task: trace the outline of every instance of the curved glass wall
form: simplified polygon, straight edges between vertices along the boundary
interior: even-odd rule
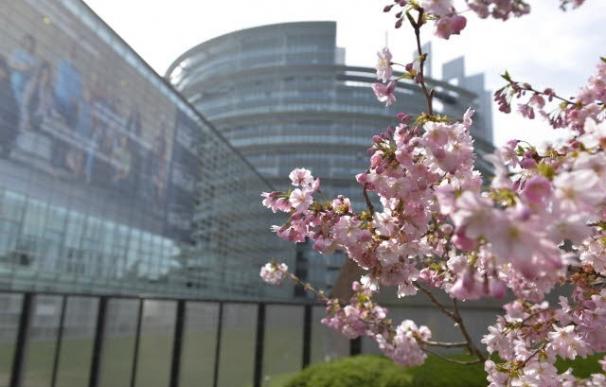
[[[0,19],[0,289],[68,291],[86,293],[138,293],[179,296],[255,298],[290,296],[288,289],[277,290],[261,285],[258,276],[259,266],[277,250],[286,251],[265,231],[272,225],[260,203],[259,193],[272,188],[224,138],[110,29],[79,0],[22,0],[2,2]]]
[[[394,115],[401,110],[414,115],[424,110],[425,101],[417,86],[403,81],[397,87],[398,102],[388,109],[377,102],[370,87],[375,80],[375,69],[346,66],[339,63],[336,42],[336,24],[332,22],[301,22],[266,26],[239,31],[218,37],[194,47],[179,57],[170,67],[166,76],[185,97],[214,123],[225,136],[257,169],[263,176],[280,189],[288,189],[288,173],[295,167],[307,167],[322,181],[322,192],[329,197],[338,194],[348,195],[356,207],[363,207],[361,191],[353,176],[365,170],[368,164],[367,153],[372,135],[384,131],[387,126],[394,123]],[[478,102],[475,94],[462,88],[436,80],[429,80],[436,91],[436,111],[460,118],[467,107]],[[319,257],[304,249],[297,262],[298,268],[305,271],[313,283],[329,288],[338,270],[332,270],[342,258]]]

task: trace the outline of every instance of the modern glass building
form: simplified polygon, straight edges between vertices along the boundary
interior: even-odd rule
[[[75,0],[21,0],[1,2],[0,20],[0,290],[67,291],[77,293],[114,294],[151,294],[185,297],[259,298],[291,295],[287,291],[259,285],[258,268],[279,247],[259,213],[266,213],[260,204],[259,193],[273,188],[204,118],[82,2]]]
[[[402,111],[416,115],[424,109],[425,101],[417,86],[409,82],[399,82],[397,90],[398,103],[387,109],[376,101],[370,87],[375,80],[374,68],[344,66],[344,50],[336,46],[336,22],[300,22],[265,26],[233,32],[199,44],[181,55],[168,69],[166,77],[198,110],[204,114],[271,184],[281,189],[288,189],[288,172],[297,167],[307,167],[321,180],[322,189],[327,198],[340,193],[350,197],[357,208],[363,205],[361,190],[353,177],[368,167],[367,150],[371,143],[371,137],[395,122],[396,113]],[[436,91],[435,105],[438,113],[460,118],[469,105],[477,108],[476,124],[473,129],[477,152],[482,154],[491,150],[492,134],[490,99],[484,90],[483,75],[465,77],[462,58],[444,65],[444,72],[449,82],[431,79],[430,84]],[[343,256],[319,257],[308,249],[298,249],[297,270],[319,287],[331,287],[343,260]],[[478,158],[480,168],[488,169],[483,159]]]

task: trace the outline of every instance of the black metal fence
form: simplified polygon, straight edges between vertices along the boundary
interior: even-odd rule
[[[240,343],[249,340],[241,335],[242,330],[248,330],[252,351],[252,378],[244,374],[238,385],[258,387],[270,384],[264,366],[268,363],[284,361],[284,352],[301,351],[292,358],[300,361],[298,368],[303,369],[312,362],[313,343],[321,343],[317,330],[329,334],[317,324],[323,307],[312,303],[276,302],[261,302],[241,300],[191,299],[178,299],[153,297],[97,296],[73,294],[28,292],[24,293],[0,293],[11,297],[13,306],[13,329],[5,322],[11,319],[5,317],[4,340],[14,332],[13,344],[0,343],[3,347],[13,349],[5,385],[0,377],[0,386],[25,387],[44,385],[51,387],[100,387],[104,385],[135,387],[150,384],[138,380],[143,373],[155,372],[163,365],[159,363],[147,363],[148,369],[142,369],[141,356],[155,356],[158,346],[142,353],[144,321],[153,321],[156,331],[168,337],[163,352],[171,352],[164,358],[168,372],[168,380],[154,379],[153,385],[172,387],[229,385],[234,382],[220,382],[230,373],[251,366],[243,363]],[[66,338],[68,316],[73,326],[87,319],[92,319],[88,340],[92,348],[85,353],[72,355],[72,362],[83,362],[79,374],[81,378],[58,382],[59,370],[65,343],[74,339]],[[34,344],[33,332],[46,332],[43,326],[34,328],[33,320],[41,320],[37,325],[44,324],[44,316],[52,314],[42,301],[48,298],[56,298],[57,321],[53,325],[53,329],[44,335],[44,343],[54,341],[49,361],[48,381],[38,379],[37,384],[27,383],[25,378],[28,360],[41,363],[34,351],[42,351],[42,346]],[[197,325],[187,315],[195,305],[205,305],[201,313],[214,321],[214,329],[209,330],[208,336],[213,336],[214,345],[207,346],[208,356],[200,356],[200,360],[188,358],[183,347],[196,344],[188,342]],[[183,381],[185,362],[188,368],[197,369],[197,364],[211,374],[204,379]],[[358,354],[361,349],[360,340],[341,341],[341,355]],[[128,331],[128,341],[122,340],[117,350],[108,347],[108,338],[121,336],[120,330]],[[129,319],[121,318],[114,304],[129,304]],[[86,298],[85,307],[74,315],[75,306],[68,311],[69,303]],[[102,383],[103,378],[111,378],[118,368],[123,371],[124,377],[119,381]],[[113,357],[122,358],[113,369],[102,364]],[[271,347],[265,344],[277,337],[282,341],[280,345]],[[0,313],[7,315],[10,308],[8,303]],[[296,372],[291,360],[290,373]],[[226,310],[231,313],[229,321],[226,320]],[[111,355],[104,356],[105,350],[111,350]],[[226,349],[226,340],[233,344]],[[237,354],[231,359],[229,353]],[[271,315],[268,323],[268,310]]]

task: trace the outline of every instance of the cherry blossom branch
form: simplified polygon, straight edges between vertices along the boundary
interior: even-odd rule
[[[424,71],[424,65],[427,58],[427,54],[422,51],[420,35],[421,33],[421,27],[423,24],[424,11],[421,7],[418,12],[418,16],[416,22],[411,14],[407,11],[406,15],[410,23],[414,30],[416,42],[417,51],[419,56],[419,60],[420,64],[418,82],[419,82],[427,103],[427,112],[431,117],[433,114],[433,100],[434,90],[429,90],[425,82]]]
[[[484,355],[477,348],[474,344],[466,328],[463,320],[459,312],[458,307],[457,301],[453,298],[454,311],[451,311],[438,301],[432,293],[428,290],[421,286],[417,282],[413,285],[428,297],[431,302],[443,313],[453,320],[456,324],[465,339],[464,345],[469,350],[470,354],[476,356],[482,361],[486,360]]]
[[[448,316],[450,318],[454,320],[455,320],[455,316],[454,313],[447,309],[444,305],[439,302],[431,292],[423,287],[417,283],[414,283],[414,286],[428,297],[431,302],[444,314]]]
[[[543,350],[544,350],[547,344],[546,342],[545,342],[523,361],[520,367],[521,368],[523,368],[529,361]]]
[[[513,80],[508,72],[500,76],[507,81],[509,86],[516,92],[523,91],[527,91],[550,98],[554,98],[571,105],[575,105],[576,103],[569,99],[560,96],[554,92],[550,89],[546,89],[545,91],[541,91],[537,90],[527,83],[522,83]]]

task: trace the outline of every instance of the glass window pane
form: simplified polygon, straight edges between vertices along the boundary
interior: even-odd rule
[[[0,340],[2,340],[2,345],[0,345],[0,387],[8,386],[16,339],[19,320],[22,304],[22,296],[13,294],[0,294]]]
[[[186,318],[184,330],[184,337],[181,360],[181,364],[180,387],[212,386],[214,366],[214,358],[217,332],[218,312],[218,304],[192,302],[188,302],[186,308]]]
[[[349,340],[342,335],[327,327],[320,322],[325,315],[324,307],[319,306],[313,308],[312,328],[311,349],[311,363],[325,362],[337,358],[347,356],[349,355]]]
[[[266,307],[266,324],[265,328],[263,386],[273,386],[287,381],[292,375],[301,370],[302,364],[303,332],[303,306],[287,306],[277,305]]]
[[[117,299],[111,299],[108,303],[106,314],[106,320],[105,333],[101,363],[100,386],[105,387],[128,386],[130,382],[134,351],[134,345],[139,304],[139,300]]]
[[[50,386],[50,381],[52,377],[52,370],[55,358],[56,342],[60,320],[60,316],[63,302],[62,297],[54,296],[35,296],[34,301],[33,314],[29,331],[27,357],[25,364],[24,387],[37,387]]]
[[[219,386],[224,387],[246,387],[251,385],[253,380],[254,362],[254,348],[256,329],[257,309],[257,305],[237,304],[224,304],[222,340],[221,346],[219,380]]]
[[[171,358],[173,346],[176,303],[168,301],[147,300],[144,302],[143,317],[137,371],[137,386],[142,387],[167,387],[170,374]]]
[[[63,340],[60,354],[58,371],[57,386],[87,386],[91,362],[94,337],[98,307],[98,299],[87,297],[69,297],[67,303]]]

